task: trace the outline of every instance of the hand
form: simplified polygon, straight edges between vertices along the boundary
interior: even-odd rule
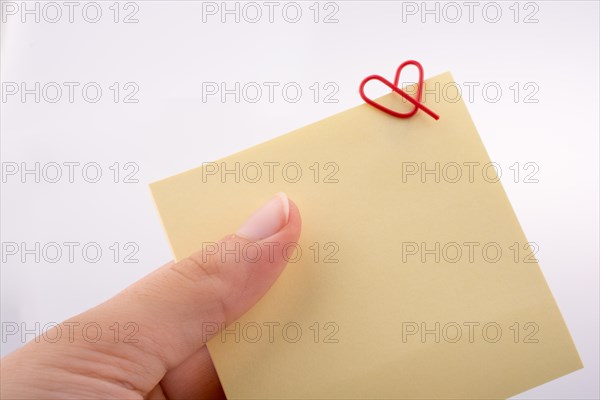
[[[44,335],[48,340],[33,340],[1,361],[1,399],[38,398],[82,399],[87,398],[118,399],[171,399],[224,398],[224,394],[206,346],[206,341],[217,332],[215,327],[223,327],[242,316],[266,293],[286,265],[286,253],[272,250],[297,241],[301,230],[300,214],[295,204],[280,192],[258,210],[235,234],[226,237],[211,248],[219,250],[199,252],[176,263],[169,263],[124,290],[113,298],[48,330]],[[261,250],[257,260],[249,260],[222,253],[221,249],[241,248],[254,241]],[[93,327],[86,332],[82,331],[86,324]],[[132,329],[137,329],[132,338]],[[98,339],[97,332],[103,332]]]

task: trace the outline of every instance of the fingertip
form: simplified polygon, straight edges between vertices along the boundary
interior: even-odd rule
[[[299,239],[301,232],[302,224],[301,215],[298,207],[292,199],[288,197],[289,208],[288,219],[287,224],[282,227],[278,232],[265,240],[284,242],[295,242]]]

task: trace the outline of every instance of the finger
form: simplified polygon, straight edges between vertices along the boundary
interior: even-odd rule
[[[213,335],[247,311],[262,297],[275,281],[288,261],[290,245],[298,241],[301,228],[301,221],[298,209],[284,194],[278,194],[270,200],[244,223],[236,234],[206,246],[204,250],[178,262],[166,265],[131,286],[114,298],[83,315],[83,319],[98,321],[133,321],[138,330],[135,336],[136,343],[116,346],[112,342],[106,350],[101,348],[102,342],[94,343],[94,347],[133,364],[127,376],[120,376],[118,369],[111,372],[111,380],[121,381],[143,393],[152,389],[168,371],[181,364],[200,349]]]
[[[161,383],[165,395],[170,399],[212,399],[217,400],[226,398],[216,371],[208,350],[207,346],[204,346],[178,366],[167,372]]]

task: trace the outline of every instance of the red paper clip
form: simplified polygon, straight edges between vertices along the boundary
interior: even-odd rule
[[[418,62],[414,60],[407,60],[398,67],[393,84],[380,75],[371,75],[365,78],[361,83],[359,88],[359,92],[363,100],[368,104],[390,115],[400,118],[407,118],[411,117],[420,109],[436,120],[440,119],[438,115],[421,103],[421,100],[423,88],[423,80],[424,74],[422,65]],[[415,106],[412,111],[404,113],[397,112],[374,101],[366,96],[364,92],[365,85],[372,80],[377,80],[381,82]],[[413,65],[417,67],[419,74],[419,79],[417,91],[415,98],[411,96],[403,90],[398,87],[399,80],[401,72],[407,65]]]

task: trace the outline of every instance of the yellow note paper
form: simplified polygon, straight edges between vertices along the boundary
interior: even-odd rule
[[[296,202],[303,218],[303,232],[291,261],[267,295],[247,314],[209,342],[209,349],[227,396],[234,399],[473,398],[506,398],[583,367],[570,335],[535,258],[535,245],[529,245],[462,100],[436,98],[430,93],[423,101],[442,117],[438,122],[421,112],[409,119],[397,119],[364,104],[224,159],[152,184],[151,189],[176,259],[181,259],[200,249],[199,243],[216,240],[237,229],[238,224],[275,193],[283,190]],[[448,72],[424,82],[430,91],[453,83]],[[403,101],[394,93],[377,100],[401,109]]]

